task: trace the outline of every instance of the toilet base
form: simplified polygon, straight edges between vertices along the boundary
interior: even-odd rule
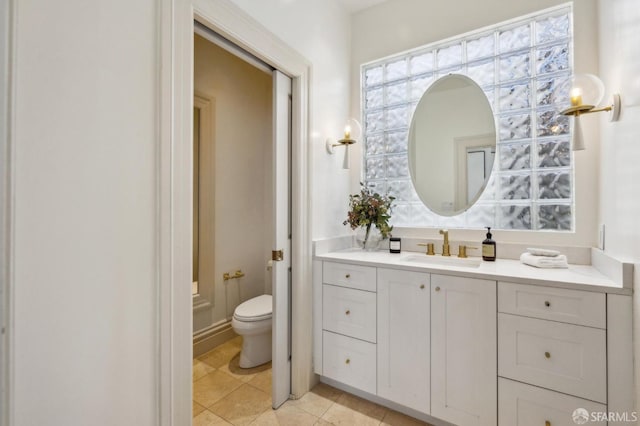
[[[239,368],[250,368],[258,366],[271,361],[272,357],[272,339],[271,332],[258,335],[244,336],[239,361]]]

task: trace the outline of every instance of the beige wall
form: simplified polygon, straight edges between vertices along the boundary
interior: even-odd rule
[[[272,235],[271,170],[272,140],[272,77],[196,34],[194,42],[194,88],[196,93],[212,100],[214,112],[213,140],[203,142],[215,145],[215,164],[202,165],[214,169],[215,193],[215,253],[201,253],[201,262],[212,261],[215,266],[215,284],[214,307],[208,322],[194,323],[194,332],[229,317],[240,302],[264,293],[266,281],[270,279],[266,271],[266,264],[269,258]],[[224,282],[221,275],[225,272],[233,273],[240,268],[247,275],[241,279]]]
[[[466,0],[431,2],[420,0],[391,0],[354,15],[352,19],[351,104],[352,115],[360,117],[360,66],[365,63],[507,20],[566,2],[562,0],[543,0],[532,2],[528,0],[488,0],[484,1]],[[511,241],[542,244],[593,246],[597,245],[597,214],[598,198],[592,189],[598,186],[598,164],[599,144],[597,120],[584,119],[583,126],[588,150],[575,154],[576,180],[575,186],[576,214],[576,233],[495,231],[494,236],[497,241]],[[597,26],[597,13],[596,0],[581,0],[574,2],[575,68],[578,72],[598,73]],[[485,234],[481,231],[457,230],[453,232],[454,238],[481,241]],[[415,229],[408,231],[413,235],[437,238],[437,229]],[[355,145],[354,158],[362,158],[361,145]]]
[[[620,92],[623,106],[619,122],[611,123],[603,116],[599,118],[602,122],[601,129],[602,146],[599,153],[601,158],[601,176],[599,188],[601,201],[599,207],[601,223],[606,224],[606,252],[612,255],[635,263],[634,290],[634,334],[636,369],[636,410],[640,410],[640,298],[640,202],[640,21],[640,9],[637,0],[599,0],[600,12],[599,25],[600,29],[601,75],[609,93]]]

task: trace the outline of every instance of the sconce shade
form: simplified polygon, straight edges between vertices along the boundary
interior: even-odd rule
[[[605,91],[604,85],[601,79],[592,74],[577,74],[573,76],[570,92],[570,101],[573,107],[575,100],[580,100],[581,104],[596,106],[602,102]],[[575,99],[576,97],[580,97],[580,99]]]

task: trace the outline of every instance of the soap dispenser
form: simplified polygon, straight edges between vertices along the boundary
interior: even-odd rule
[[[482,256],[483,260],[488,261],[496,261],[496,242],[492,239],[492,235],[490,231],[491,227],[487,227],[488,231],[486,235],[486,239],[482,243]]]

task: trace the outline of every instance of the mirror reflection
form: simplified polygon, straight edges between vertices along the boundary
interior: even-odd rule
[[[412,180],[417,193],[426,206],[440,215],[451,216],[458,214],[469,208],[480,196],[490,176],[495,156],[496,134],[494,115],[490,104],[483,90],[471,79],[463,75],[451,74],[441,78],[432,84],[420,100],[413,116],[409,136],[408,152],[409,166]]]

